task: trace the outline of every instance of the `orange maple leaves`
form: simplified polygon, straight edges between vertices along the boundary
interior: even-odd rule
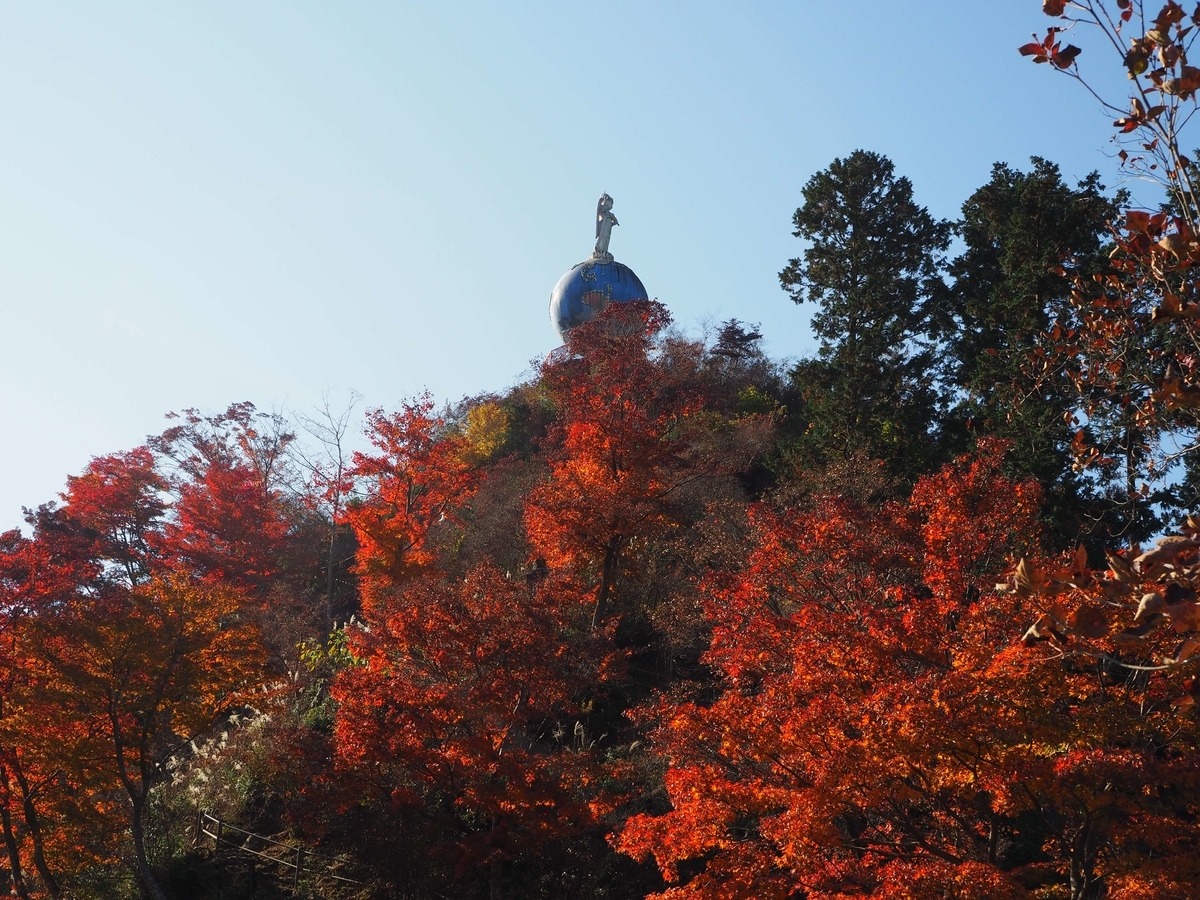
[[[108,859],[121,836],[130,835],[137,876],[149,897],[164,897],[146,854],[146,811],[151,791],[163,780],[166,759],[270,678],[254,618],[259,606],[249,593],[272,573],[272,537],[282,533],[275,497],[240,454],[188,459],[184,473],[166,474],[160,457],[147,448],[93,459],[83,474],[69,479],[61,507],[48,504],[30,515],[31,540],[10,532],[0,544],[0,604],[5,644],[0,665],[5,677],[0,706],[0,800],[6,804],[2,820],[17,892],[28,891],[13,860],[28,860],[44,891],[59,896],[55,871]],[[15,830],[10,823],[18,811],[23,826]]]
[[[545,442],[550,477],[532,491],[526,503],[525,523],[534,552],[552,565],[592,579],[595,586],[593,628],[602,626],[620,579],[631,566],[629,547],[664,533],[680,524],[674,500],[684,485],[732,468],[733,454],[711,446],[711,436],[723,427],[721,419],[705,412],[707,399],[697,374],[701,359],[696,345],[661,340],[671,317],[660,303],[644,301],[611,306],[601,318],[570,333],[567,360],[546,362],[541,370],[542,382],[558,412]]]
[[[629,819],[616,842],[634,856],[654,855],[665,876],[679,883],[663,896],[705,898],[784,896],[923,898],[1024,897],[1035,883],[1131,884],[1152,869],[1176,879],[1194,877],[1193,864],[1178,856],[1168,873],[1152,846],[1197,842],[1195,825],[1162,804],[1160,791],[1193,785],[1198,772],[1188,757],[1200,734],[1169,714],[1141,715],[1130,687],[1087,672],[1062,676],[1014,645],[1010,624],[1029,605],[1027,595],[991,593],[986,574],[1036,537],[1037,490],[1001,477],[995,449],[918,484],[911,501],[874,510],[832,497],[807,515],[755,509],[755,546],[745,573],[709,583],[713,639],[705,660],[725,677],[725,689],[714,702],[701,704],[664,698],[652,712],[654,745],[670,763],[665,782],[672,811]],[[1112,740],[1122,728],[1130,739]]]
[[[605,676],[607,648],[590,640],[578,617],[579,604],[550,585],[535,591],[487,566],[451,582],[434,573],[411,580],[372,609],[366,629],[352,632],[350,648],[360,663],[341,674],[333,691],[340,704],[335,730],[339,763],[351,773],[358,771],[395,806],[428,818],[428,840],[454,854],[462,869],[517,855],[591,822],[585,776],[592,762],[586,740],[580,745],[578,734],[587,718],[580,704]]]
[[[475,492],[481,473],[465,461],[467,446],[463,438],[446,428],[444,420],[433,412],[433,400],[426,394],[391,415],[377,409],[368,413],[368,433],[377,453],[356,453],[349,477],[366,484],[366,495],[346,509],[343,520],[353,528],[359,544],[356,567],[360,575],[364,601],[368,606],[380,601],[378,594],[415,577],[426,569],[434,559],[427,542],[431,532],[443,521],[452,520]]]

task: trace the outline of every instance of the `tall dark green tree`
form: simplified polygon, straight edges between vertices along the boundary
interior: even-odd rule
[[[1096,172],[1072,187],[1064,181],[1057,165],[1034,156],[1028,173],[997,162],[988,181],[966,200],[959,229],[964,248],[949,267],[953,279],[950,308],[954,324],[947,336],[946,377],[958,396],[946,427],[946,438],[962,449],[976,436],[996,435],[1013,442],[1007,461],[1015,473],[1036,477],[1047,491],[1049,513],[1061,541],[1072,542],[1086,525],[1081,485],[1073,474],[1069,443],[1075,429],[1069,418],[1080,399],[1065,377],[1037,379],[1029,358],[1042,336],[1058,322],[1069,329],[1073,314],[1069,301],[1071,282],[1060,272],[1074,269],[1087,275],[1106,266],[1105,245],[1109,227],[1127,198],[1121,193],[1108,198]]]
[[[933,375],[937,309],[945,287],[939,275],[951,234],[951,224],[936,219],[914,201],[910,180],[895,175],[893,163],[881,154],[858,150],[813,176],[803,189],[804,204],[794,214],[795,235],[809,246],[780,273],[781,284],[795,302],[818,305],[811,324],[820,342],[817,358],[804,361],[793,372],[793,382],[804,398],[804,432],[798,446],[805,455],[825,462],[860,454],[886,461],[893,476],[909,482],[938,461],[931,433],[937,420],[939,395]]]

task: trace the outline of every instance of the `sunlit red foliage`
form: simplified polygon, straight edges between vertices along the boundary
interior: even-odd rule
[[[79,597],[69,606],[28,621],[31,655],[39,662],[41,723],[85,730],[86,738],[73,746],[62,747],[71,757],[60,762],[64,768],[78,770],[99,794],[122,790],[129,800],[126,808],[140,879],[152,897],[162,897],[145,856],[145,813],[150,791],[164,776],[162,766],[168,755],[214,724],[218,715],[247,698],[266,672],[254,627],[241,616],[246,600],[227,587],[213,587],[182,572],[169,576],[158,576],[129,590],[113,591],[97,599]]]
[[[207,467],[196,480],[184,481],[178,488],[178,498],[172,507],[173,519],[164,527],[161,542],[164,554],[213,581],[249,589],[264,587],[275,574],[287,527],[276,500],[248,466],[217,461]]]
[[[714,637],[705,660],[723,676],[725,689],[712,704],[665,697],[646,714],[655,724],[653,744],[666,758],[670,813],[631,818],[617,840],[625,853],[654,857],[673,886],[665,895],[673,898],[1024,897],[1039,884],[1061,884],[1075,900],[1099,895],[1096,889],[1161,876],[1164,884],[1196,877],[1188,856],[1165,853],[1196,844],[1190,801],[1167,798],[1194,796],[1196,728],[1183,728],[1158,701],[1149,715],[1139,687],[1106,683],[1103,673],[1054,671],[1015,646],[1010,626],[1027,610],[1022,597],[992,593],[986,576],[1036,537],[1037,490],[1000,477],[998,451],[994,450],[918,485],[911,502],[873,510],[833,497],[806,515],[754,509],[756,545],[745,573],[727,583],[710,585]]]
[[[369,795],[381,797],[424,822],[425,838],[457,862],[459,872],[534,852],[540,844],[589,825],[590,781],[596,778],[584,706],[590,693],[603,681],[612,661],[587,631],[586,607],[578,595],[551,582],[535,587],[485,566],[451,583],[435,573],[413,579],[375,604],[366,629],[351,631],[350,648],[360,663],[341,673],[333,692],[341,704],[335,732],[339,765],[361,778]]]
[[[111,863],[124,834],[131,835],[137,875],[149,897],[164,897],[146,855],[145,815],[150,792],[165,779],[164,762],[191,738],[213,726],[220,715],[247,697],[268,675],[246,594],[189,570],[172,551],[167,486],[153,454],[145,448],[93,460],[83,475],[69,480],[62,507],[46,506],[31,515],[32,539],[9,532],[0,543],[0,679],[0,793],[10,820],[19,811],[21,828],[9,828],[10,871],[21,881],[11,857],[27,859],[40,878],[41,888],[56,896],[59,890],[54,872]],[[186,484],[198,496],[203,488]]]
[[[56,769],[61,747],[75,745],[71,739],[45,721],[44,698],[38,696],[37,666],[27,653],[25,619],[68,597],[74,588],[71,568],[58,564],[46,544],[30,541],[15,530],[0,535],[0,806],[0,816],[13,895],[26,898],[29,890],[24,868],[35,868],[49,894],[58,896],[58,883],[46,860],[45,819],[56,793],[60,799],[63,779]],[[50,841],[61,857],[71,855],[62,834],[52,830]]]
[[[715,430],[719,422],[701,417],[705,396],[695,375],[698,362],[696,347],[680,343],[662,345],[662,333],[672,320],[664,307],[654,301],[610,305],[598,319],[570,332],[566,358],[547,360],[541,370],[542,382],[558,412],[545,443],[551,477],[533,490],[527,502],[525,520],[533,550],[552,567],[577,573],[595,585],[594,627],[602,624],[632,543],[659,535],[678,525],[672,509],[673,495],[685,484],[713,472],[718,462],[696,437],[705,426]]]
[[[234,404],[220,415],[202,416],[194,410],[184,411],[181,422],[151,440],[151,447],[173,466],[166,477],[173,499],[169,518],[156,541],[159,553],[171,566],[188,568],[210,580],[253,591],[262,591],[279,572],[280,561],[289,528],[279,487],[284,451],[293,439],[277,415],[256,412],[251,403]]]
[[[58,553],[100,561],[117,570],[128,584],[136,584],[148,578],[156,560],[155,539],[168,507],[163,495],[168,485],[158,470],[154,456],[146,447],[92,459],[83,475],[68,477],[66,492],[61,495],[66,507],[55,515],[47,508],[42,512],[42,530],[58,544]],[[66,548],[67,532],[73,532],[74,547]]]
[[[356,453],[350,477],[360,480],[365,496],[347,506],[343,520],[353,527],[359,546],[356,565],[366,605],[381,602],[388,591],[427,570],[435,558],[427,540],[432,529],[445,520],[452,520],[474,493],[480,474],[464,460],[464,439],[447,429],[443,418],[433,412],[433,400],[426,394],[391,415],[379,409],[368,412],[368,435],[377,453]]]

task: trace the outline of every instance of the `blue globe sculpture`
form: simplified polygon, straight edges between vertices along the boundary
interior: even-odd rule
[[[565,343],[567,334],[571,329],[591,320],[611,303],[621,303],[648,299],[647,291],[640,280],[630,268],[613,260],[592,258],[574,266],[560,278],[551,293],[549,308],[550,319],[561,340]]]

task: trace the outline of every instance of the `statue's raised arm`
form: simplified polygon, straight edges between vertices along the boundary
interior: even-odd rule
[[[612,214],[613,198],[604,192],[598,202],[596,220],[596,243],[592,258],[597,259],[613,260],[613,256],[609,251],[612,227],[618,224],[616,217]]]

